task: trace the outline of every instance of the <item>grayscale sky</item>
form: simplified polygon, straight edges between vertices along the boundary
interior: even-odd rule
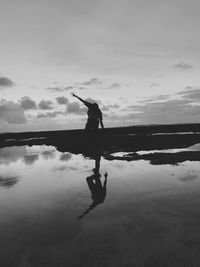
[[[67,129],[84,127],[86,116],[84,106],[70,95],[73,91],[82,97],[98,101],[104,115],[104,123],[106,127],[140,124],[196,122],[200,122],[200,36],[199,32],[200,18],[200,1],[196,0],[91,0],[0,0],[0,131],[14,131]]]

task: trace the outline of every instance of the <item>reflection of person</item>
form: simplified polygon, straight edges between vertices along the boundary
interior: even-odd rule
[[[87,115],[88,115],[88,119],[86,124],[85,129],[91,131],[89,130],[97,131],[97,130],[99,126],[99,121],[102,128],[104,128],[103,122],[102,113],[97,103],[91,103],[87,101],[86,101],[74,94],[72,94],[73,96],[77,98],[83,103],[87,106],[88,110]]]
[[[99,172],[101,155],[97,155],[97,156],[95,159],[95,167],[93,170],[94,174],[86,178],[87,183],[89,188],[91,192],[91,197],[93,201],[91,205],[89,207],[83,214],[78,217],[80,219],[82,218],[93,209],[100,204],[104,202],[106,195],[107,176],[108,177],[107,171],[104,175],[105,179],[103,183],[103,186],[100,178],[101,176]]]

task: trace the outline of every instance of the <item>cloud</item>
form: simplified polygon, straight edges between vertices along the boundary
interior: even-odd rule
[[[100,109],[104,111],[109,111],[111,109],[117,109],[121,107],[117,104],[108,104],[110,105],[105,105]]]
[[[100,85],[104,86],[103,85],[105,81],[103,80],[101,80],[97,78],[91,78],[90,80],[83,82],[78,85],[80,85],[85,86]],[[121,87],[121,84],[117,82],[115,82],[107,86],[104,85],[105,86],[101,88],[103,89],[113,89]],[[84,89],[86,89],[88,88],[80,87],[78,88],[82,90]]]
[[[53,105],[52,107],[53,103],[53,102],[49,100],[41,100],[38,105],[40,109],[45,110],[49,110],[53,109]]]
[[[51,92],[62,92],[65,90],[63,88],[57,87],[49,87],[45,89],[48,90]]]
[[[30,97],[26,96],[25,96],[23,97],[22,97],[20,101],[19,100],[20,106],[23,108],[21,109],[27,110],[32,109],[36,109],[36,105],[35,101],[33,101]]]
[[[56,111],[52,112],[40,113],[37,115],[37,118],[54,118],[61,114],[64,114],[64,112]]]
[[[137,102],[144,103],[155,102],[156,101],[165,100],[169,99],[170,95],[156,95],[156,96],[142,100],[141,100]]]
[[[91,97],[85,99],[85,100],[91,103],[96,103],[101,104],[101,101],[96,99],[90,98]]]
[[[66,86],[68,87],[64,87],[65,92],[66,91],[75,89],[74,88],[74,86]]]
[[[136,114],[139,122],[146,124],[152,124],[156,123],[160,124],[169,123],[185,123],[194,122],[198,120],[200,120],[200,106],[191,104],[191,101],[186,99],[175,99],[173,100],[169,100],[164,102],[150,103],[145,103],[144,105],[140,106],[132,106],[132,110],[136,111],[135,116]]]
[[[126,122],[124,121],[129,121],[134,122],[135,119],[137,119],[137,115],[133,113],[129,113],[129,114],[120,115],[116,114],[113,114],[108,116],[109,118],[109,119],[121,122],[123,121]]]
[[[72,103],[68,103],[67,105],[66,112],[69,113],[73,113],[79,115],[84,114],[87,110],[87,108],[83,107],[85,108],[81,108],[79,104],[80,103],[74,102]]]
[[[61,97],[57,97],[56,99],[58,103],[58,104],[63,105],[67,104],[69,102],[68,98],[67,98],[63,96]]]
[[[14,103],[13,101],[8,101],[4,100],[0,105],[0,120],[1,120],[5,121],[11,124],[21,124],[26,122],[27,121],[26,117],[24,113],[24,111],[18,103]]]
[[[185,62],[179,62],[179,63],[174,65],[174,67],[179,69],[184,70],[192,69],[194,66]]]
[[[62,87],[64,86],[59,87],[58,86],[54,87],[48,87],[45,89],[53,93],[56,92],[63,92],[75,89],[77,87],[75,86],[70,86]]]
[[[114,83],[113,83],[107,87],[105,88],[108,89],[113,89],[121,87],[122,86],[118,83],[116,82]]]
[[[108,108],[117,109],[121,107],[117,104],[110,104],[107,106]]]
[[[191,100],[191,101],[195,102],[200,100],[200,88],[198,87],[194,87],[188,86],[190,87],[186,87],[185,90],[178,93],[180,95],[185,99]]]
[[[100,85],[104,82],[102,81],[97,78],[91,78],[91,79],[80,84],[84,86],[96,85]]]
[[[142,104],[128,106],[123,109],[123,114],[109,114],[108,119],[110,121],[117,121],[120,123],[128,123],[133,124],[136,122],[140,124],[156,124],[179,123],[194,123],[200,121],[200,107],[199,103],[200,99],[200,87],[195,87],[189,86],[182,91],[178,93],[179,99],[170,99],[168,95],[160,95],[140,101],[138,102]],[[109,108],[106,106],[107,110]],[[180,96],[182,97],[180,100]]]
[[[0,87],[10,87],[14,86],[14,82],[8,78],[4,77],[0,77]]]

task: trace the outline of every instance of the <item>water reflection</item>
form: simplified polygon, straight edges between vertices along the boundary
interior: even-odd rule
[[[72,154],[68,153],[64,153],[60,156],[60,160],[63,161],[68,161],[72,158]]]
[[[19,160],[23,158],[26,153],[26,146],[21,146],[19,147],[5,147],[0,149],[0,164],[3,164],[8,165],[13,162],[13,163],[18,161]]]
[[[107,179],[108,175],[105,171],[104,178],[103,186],[101,181],[100,167],[101,156],[100,151],[97,151],[95,157],[95,167],[93,170],[93,175],[90,176],[86,178],[87,183],[89,188],[91,192],[91,197],[93,201],[92,203],[87,210],[82,213],[78,218],[81,219],[93,209],[98,206],[98,205],[103,203],[106,197],[106,191]]]
[[[55,147],[42,145],[43,146],[17,146],[0,148],[0,164],[2,164],[9,165],[9,164],[17,162],[21,160],[27,165],[33,165],[38,159],[39,161],[39,156],[40,156],[46,160],[51,159],[53,159],[56,155],[56,149]]]
[[[152,165],[146,160],[135,160],[129,161],[119,157],[106,159],[105,151],[101,152],[99,148],[91,149],[87,156],[72,154],[66,151],[61,153],[51,146],[26,146],[0,149],[0,238],[0,266],[4,267],[19,266],[102,266],[165,266],[165,257],[170,259],[169,266],[174,260],[169,254],[169,250],[175,255],[185,255],[185,250],[191,256],[199,254],[200,223],[199,210],[200,164],[196,161],[186,161],[177,166],[169,165]],[[109,178],[109,195],[107,191],[107,182]],[[158,152],[155,157],[159,157]],[[176,266],[181,266],[178,262]]]
[[[51,150],[46,150],[41,152],[42,157],[47,160],[52,159],[56,156],[56,149],[55,148]]]
[[[25,155],[24,157],[24,161],[26,165],[33,165],[35,161],[37,161],[39,159],[39,155]]]
[[[0,187],[6,188],[10,188],[15,186],[19,180],[19,178],[15,176],[0,176]]]

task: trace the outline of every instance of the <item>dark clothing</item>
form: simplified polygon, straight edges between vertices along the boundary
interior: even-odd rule
[[[87,130],[92,130],[96,131],[98,128],[99,124],[99,120],[92,119],[88,118],[85,128]]]
[[[88,118],[85,129],[88,130],[92,130],[96,131],[98,129],[99,125],[99,121],[102,120],[102,113],[100,109],[94,104],[92,104],[88,102],[85,103],[88,108],[87,114],[88,116]]]
[[[100,179],[100,177],[93,175],[89,177],[87,177],[88,188],[89,186],[92,195],[91,197],[93,201],[94,204],[96,204],[95,206],[104,202],[106,195],[106,183],[105,181],[103,186]]]
[[[88,102],[86,102],[86,106],[88,107],[88,111],[87,112],[88,118],[95,119],[102,119],[102,113],[98,106],[97,106],[94,104],[92,104]]]
[[[101,110],[99,108],[97,103],[91,103],[87,101],[86,101],[79,97],[74,94],[72,95],[76,97],[87,106],[88,110],[87,112],[88,118],[85,129],[88,131],[96,132],[98,128],[100,122],[102,128],[104,128],[102,114]]]

